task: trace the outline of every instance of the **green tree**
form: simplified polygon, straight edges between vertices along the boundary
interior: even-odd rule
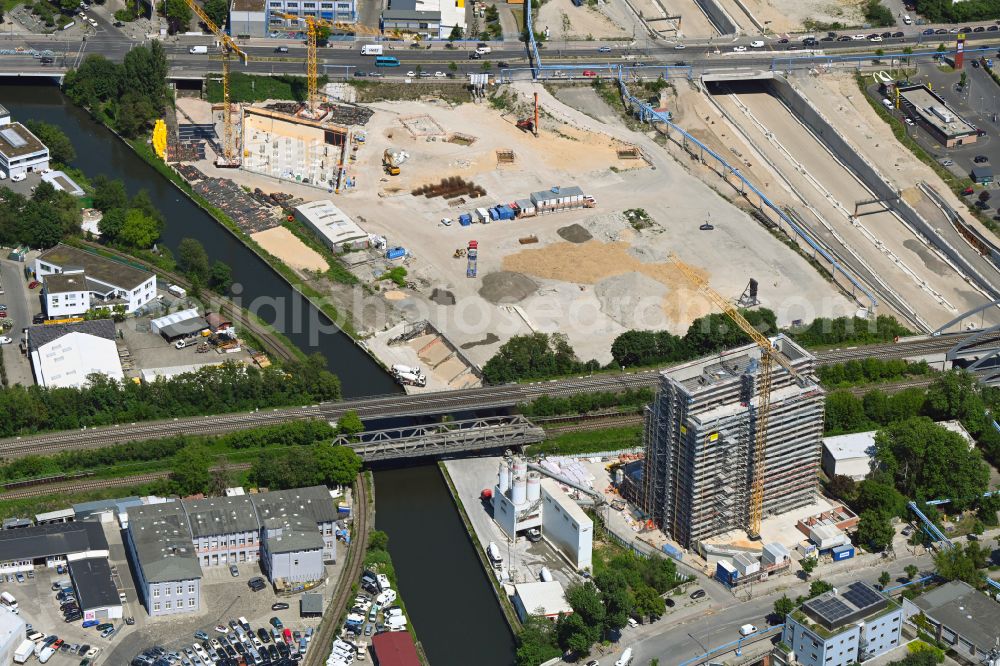
[[[209,273],[208,282],[210,288],[218,293],[223,294],[227,294],[233,282],[232,271],[229,265],[217,259],[212,265]]]
[[[25,125],[49,150],[51,160],[59,167],[67,165],[76,159],[75,149],[70,139],[59,126],[41,121],[27,120]]]
[[[557,641],[560,648],[567,652],[580,656],[588,655],[595,640],[595,628],[588,626],[580,615],[573,613],[567,615],[563,614],[559,616],[556,626]]]
[[[649,585],[642,584],[633,589],[635,602],[635,612],[642,617],[658,617],[664,615],[666,608],[664,599]]]
[[[198,277],[203,279],[209,275],[209,259],[204,247],[198,240],[190,238],[185,238],[180,241],[177,249],[178,261],[178,265],[181,270],[190,277]]]
[[[125,210],[120,208],[115,208],[104,214],[102,218],[98,223],[98,230],[105,239],[112,241],[117,239],[125,222]]]
[[[326,26],[321,25],[316,27],[316,36],[317,44],[321,46],[325,46],[329,40],[331,32],[330,28]]]
[[[122,181],[109,179],[106,175],[101,174],[93,179],[93,203],[95,208],[105,213],[105,214],[115,209],[120,209],[124,210],[128,205],[128,196]]]
[[[890,583],[892,579],[891,574],[887,571],[882,571],[879,577],[878,581],[880,585],[884,588]]]
[[[378,550],[387,551],[389,538],[386,532],[379,530],[372,530],[369,535],[368,550]]]
[[[913,564],[908,564],[904,570],[908,580],[912,581],[916,577],[919,572],[919,568]]]
[[[531,615],[523,624],[516,638],[516,666],[536,666],[560,655],[562,650],[558,647],[554,624],[547,619],[536,615]]]
[[[157,220],[148,216],[142,211],[138,209],[129,209],[125,214],[123,223],[115,239],[130,246],[143,249],[151,247],[160,235],[160,227]]]
[[[175,457],[170,477],[171,485],[179,495],[188,495],[202,493],[207,490],[211,482],[211,459],[205,448],[199,445],[190,445],[183,448]]]
[[[978,588],[983,585],[983,575],[979,570],[979,563],[984,562],[985,558],[981,556],[978,544],[974,542],[969,542],[964,551],[960,545],[937,552],[934,557],[936,572],[946,579],[963,581],[972,586]],[[969,546],[975,547],[970,551]]]
[[[865,413],[863,404],[858,398],[848,391],[834,391],[827,395],[825,403],[826,425],[827,432],[832,434],[856,432],[868,429],[871,424]]]
[[[833,589],[833,585],[823,580],[815,580],[810,584],[809,597],[813,598],[825,593]]]
[[[855,497],[857,492],[857,483],[850,477],[842,475],[835,475],[827,485],[827,490],[832,496],[850,503]]]
[[[448,67],[449,71],[454,72],[458,71],[458,67],[456,62],[452,61],[451,63],[450,61]]]
[[[207,16],[220,28],[225,28],[228,15],[228,3],[224,0],[205,0],[204,6],[204,10]]]
[[[515,336],[509,339],[485,365],[482,372],[490,384],[499,384],[526,379],[544,378],[596,369],[600,366],[596,361],[580,363],[564,335],[560,334],[549,335],[538,332],[525,336]]]
[[[451,30],[448,38],[449,42],[453,42],[458,40],[462,40],[464,36],[463,30],[461,26],[455,25]]]
[[[566,598],[574,613],[582,618],[586,626],[599,628],[604,625],[606,610],[602,602],[599,591],[592,581],[588,581],[582,584],[572,584],[566,590]]]
[[[857,542],[873,551],[881,551],[891,544],[894,532],[888,515],[879,511],[869,510],[861,513],[857,532]]]
[[[880,474],[864,480],[858,486],[858,490],[854,505],[855,510],[860,513],[867,511],[872,511],[888,515],[901,517],[906,515],[906,498],[889,483],[885,481],[885,476]]]
[[[793,611],[795,607],[795,602],[786,595],[782,595],[782,597],[776,600],[773,607],[774,613],[779,619],[779,620],[783,622],[786,615],[787,615]]]
[[[337,426],[337,433],[344,434],[352,435],[364,432],[365,428],[363,421],[355,410],[348,410],[338,419]]]
[[[801,559],[800,566],[802,570],[808,578],[815,569],[817,564],[817,560],[812,557]]]
[[[167,19],[170,33],[185,32],[188,30],[193,14],[190,8],[184,0],[165,0],[165,15]]]
[[[605,610],[605,615],[602,631],[603,637],[608,638],[620,631],[625,625],[635,606],[635,601],[624,573],[617,570],[606,570],[599,573],[594,577],[594,581],[601,593],[601,597]]]
[[[346,486],[352,483],[361,469],[363,464],[359,455],[351,448],[344,446],[335,446],[330,443],[315,444],[311,452],[316,473],[320,482],[329,485],[335,485]]]

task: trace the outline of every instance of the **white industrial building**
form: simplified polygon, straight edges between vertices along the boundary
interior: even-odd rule
[[[116,343],[116,330],[113,321],[105,319],[64,324],[37,325],[29,327],[26,334],[27,346],[36,384],[49,388],[70,387],[81,387],[87,384],[88,377],[92,374],[100,374],[122,382],[124,375]]]
[[[0,105],[0,168],[6,176],[19,176],[31,172],[38,172],[47,170],[49,166],[49,150],[32,132],[19,123],[12,122],[9,111],[4,107]]]
[[[319,200],[303,204],[295,208],[295,216],[308,227],[331,249],[335,251],[344,251],[368,247],[370,237],[348,216],[329,200]]]
[[[856,481],[866,478],[875,466],[875,438],[877,430],[863,432],[823,438],[822,467],[825,474],[830,478],[836,475],[846,476]],[[958,420],[936,422],[937,425],[961,436],[972,449],[976,442]]]
[[[492,495],[494,520],[508,538],[515,539],[518,534],[530,529],[540,529],[543,537],[578,570],[588,569],[592,566],[593,523],[583,510],[562,490],[557,482],[551,479],[543,479],[540,473],[535,471],[528,472],[526,463],[522,458],[505,459],[500,462],[497,482]]]
[[[14,653],[25,638],[26,632],[26,622],[19,616],[0,604],[0,664],[6,665],[13,663],[13,657]]]
[[[49,183],[57,190],[66,192],[77,197],[83,197],[86,193],[82,188],[65,173],[60,170],[55,171],[49,171],[42,174],[41,180]]]
[[[42,282],[46,313],[49,319],[82,314],[96,307],[111,307],[122,305],[127,313],[132,313],[156,297],[156,279],[153,273],[63,244],[59,244],[44,252],[35,260],[34,271],[36,278]]]
[[[566,598],[562,584],[557,581],[535,582],[516,584],[513,598],[515,609],[523,623],[530,615],[538,615],[553,620],[557,619],[560,613],[565,614],[572,614],[573,610]]]

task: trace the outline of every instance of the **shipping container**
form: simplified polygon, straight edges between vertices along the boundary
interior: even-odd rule
[[[832,549],[832,556],[834,561],[841,561],[853,558],[855,554],[855,548],[851,545],[842,545]]]
[[[461,226],[470,226],[472,223],[472,217],[469,213],[464,213],[459,216],[459,222]]]
[[[479,222],[484,223],[489,222],[490,216],[486,208],[476,208],[476,215]]]
[[[500,219],[499,211],[498,207],[493,207],[489,209],[489,215],[491,220],[495,221]]]
[[[735,584],[739,576],[738,571],[727,560],[721,560],[717,562],[716,575],[715,573],[716,579],[728,585]]]
[[[407,252],[405,248],[397,246],[389,249],[386,253],[386,258],[390,260],[400,259],[406,256]]]

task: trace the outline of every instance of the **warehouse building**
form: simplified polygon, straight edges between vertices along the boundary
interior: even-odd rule
[[[253,505],[248,496],[234,496],[182,501],[182,505],[187,516],[194,548],[202,566],[214,566],[257,561],[260,548],[258,541],[260,527]]]
[[[413,639],[408,631],[391,631],[376,634],[372,640],[372,650],[374,654],[375,666],[420,666],[420,662]]]
[[[94,558],[107,558],[109,554],[108,543],[101,525],[96,521],[55,523],[0,531],[0,573],[7,574],[30,571],[37,567],[55,568],[70,562]]]
[[[70,387],[81,387],[87,384],[90,374],[100,374],[122,382],[124,375],[116,343],[117,334],[114,323],[107,319],[61,324],[39,325],[28,327],[25,338],[36,384],[47,388]]]
[[[202,574],[192,541],[183,507],[178,500],[130,508],[126,544],[126,548],[136,576],[140,600],[151,617],[196,612],[200,609],[200,591]]]
[[[34,264],[35,277],[42,282],[46,313],[51,318],[85,313],[92,308],[122,305],[127,313],[132,313],[156,297],[156,279],[154,274],[139,268],[62,244],[58,244],[37,257]],[[73,276],[73,280],[67,280],[65,276]]]
[[[977,129],[958,114],[939,96],[923,84],[909,87],[899,87],[898,90],[903,108],[912,116],[939,142],[947,148],[975,143],[978,135]]]
[[[49,150],[32,132],[18,122],[12,122],[9,111],[0,105],[0,168],[7,177],[19,177],[31,172],[46,171],[49,167]]]
[[[835,589],[804,602],[798,609],[787,615],[782,636],[782,644],[791,650],[791,654],[778,648],[774,653],[778,664],[794,663],[803,666],[848,666],[866,661],[890,651],[899,645],[904,609],[863,582],[853,582],[842,594]]]
[[[0,664],[12,664],[14,653],[25,638],[26,632],[26,623],[19,615],[12,612],[0,605]]]
[[[709,358],[693,361],[661,373],[659,389],[646,414],[643,505],[657,526],[687,549],[699,541],[734,530],[749,530],[754,462],[753,458],[761,350],[753,343]],[[763,516],[778,514],[813,503],[817,488],[824,412],[823,391],[813,375],[814,357],[783,334],[770,340],[804,379],[801,384],[777,364],[772,374],[770,415],[763,459],[765,484],[763,502]]]
[[[538,213],[551,212],[583,207],[585,203],[585,196],[582,190],[577,186],[563,187],[556,186],[550,189],[531,193],[530,200]]]
[[[71,579],[84,620],[104,619],[118,619],[123,617],[123,608],[118,589],[114,583],[109,562],[106,556],[81,560],[71,561],[68,566]]]
[[[346,251],[367,248],[369,244],[369,235],[329,200],[318,200],[301,205],[295,208],[295,216],[317,235],[332,251]]]
[[[966,662],[974,664],[989,663],[987,658],[999,656],[993,651],[1000,640],[1000,616],[996,602],[962,581],[950,581],[912,600],[904,599],[904,610],[907,618],[923,613],[927,623],[924,629],[938,641],[945,644]]]
[[[532,615],[540,616],[554,621],[562,614],[572,614],[573,610],[566,598],[562,584],[558,581],[520,583],[514,586],[514,606],[519,618],[524,622]]]
[[[268,36],[268,26],[266,0],[232,0],[229,13],[229,28],[232,35],[239,38],[260,38]]]
[[[390,4],[390,8],[382,13],[381,20],[384,30],[404,33],[425,35],[431,38],[442,38],[448,36],[443,34],[442,14],[440,10],[417,10],[415,0],[396,0]]]

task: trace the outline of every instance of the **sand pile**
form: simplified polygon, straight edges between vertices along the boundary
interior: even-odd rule
[[[606,278],[595,285],[595,294],[601,304],[601,311],[622,326],[629,329],[665,328],[668,324],[665,320],[663,302],[669,290],[665,285],[642,273],[632,272]]]
[[[537,291],[538,285],[528,277],[518,272],[502,271],[485,275],[482,281],[482,285],[479,291],[479,295],[488,301],[495,304],[507,304],[520,302]]]
[[[558,229],[557,234],[565,240],[574,243],[582,243],[593,239],[593,237],[590,232],[579,224],[572,224]]]

